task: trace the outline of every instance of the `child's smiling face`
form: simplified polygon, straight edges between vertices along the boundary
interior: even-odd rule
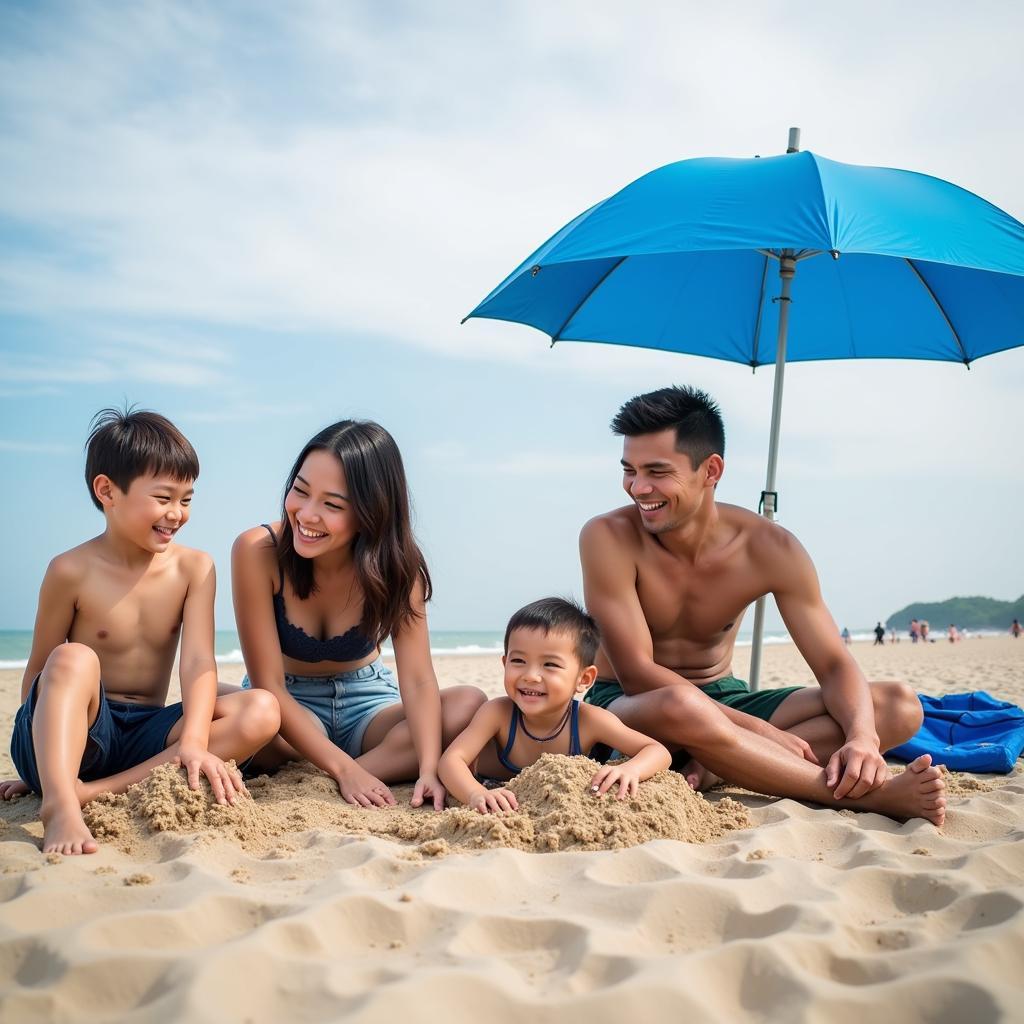
[[[123,492],[105,476],[98,477],[99,494],[110,524],[118,535],[134,543],[144,550],[156,553],[166,550],[180,528],[188,522],[195,482],[176,480],[165,475],[145,474],[133,480]]]
[[[562,713],[574,697],[582,695],[593,682],[596,672],[594,666],[580,666],[574,639],[568,633],[551,631],[547,633],[537,629],[518,628],[512,631],[509,637],[507,654],[503,657],[505,690],[523,714],[531,717]]]

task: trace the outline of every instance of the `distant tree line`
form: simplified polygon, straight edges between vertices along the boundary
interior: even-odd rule
[[[886,622],[892,627],[903,630],[913,618],[928,620],[933,629],[955,624],[958,628],[977,629],[1006,629],[1014,617],[1024,622],[1024,594],[1015,601],[1002,601],[986,597],[956,597],[940,602],[915,602],[889,615]]]

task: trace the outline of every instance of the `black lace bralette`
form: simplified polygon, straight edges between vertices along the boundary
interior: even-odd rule
[[[360,625],[355,625],[344,633],[325,640],[321,640],[308,634],[305,630],[288,621],[284,600],[284,574],[281,568],[279,588],[273,596],[275,618],[282,654],[295,660],[310,663],[326,661],[343,663],[360,660],[375,650],[376,644],[362,633]],[[276,546],[277,539],[269,525],[261,524],[267,529]]]

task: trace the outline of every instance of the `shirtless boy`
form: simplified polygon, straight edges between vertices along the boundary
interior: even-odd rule
[[[716,405],[698,389],[672,387],[630,399],[613,419],[612,430],[623,437],[623,484],[631,504],[590,520],[581,532],[580,547],[587,607],[601,628],[603,640],[597,663],[599,678],[585,699],[614,712],[627,725],[693,757],[685,772],[695,788],[707,783],[704,769],[758,792],[835,806],[874,811],[900,818],[923,817],[941,826],[945,812],[944,782],[926,754],[914,761],[902,775],[892,777],[881,753],[909,739],[921,725],[922,711],[913,690],[901,683],[867,683],[841,639],[821,595],[812,561],[797,540],[783,528],[742,508],[715,502],[715,488],[724,471],[724,428]],[[732,675],[733,651],[741,618],[753,600],[772,593],[790,634],[821,686],[751,692]]]
[[[42,795],[43,852],[92,853],[98,848],[83,819],[80,807],[102,792],[122,792],[163,762],[179,761],[195,789],[205,774],[219,803],[232,803],[244,789],[242,779],[223,762],[248,758],[278,733],[279,711],[274,696],[262,690],[218,698],[214,650],[215,568],[208,554],[176,545],[174,536],[187,521],[199,464],[191,444],[169,421],[153,412],[105,410],[96,415],[87,445],[86,480],[94,503],[107,520],[104,533],[52,559],[41,586],[32,647],[22,686],[22,703],[15,720],[10,752],[22,781],[0,783],[3,799],[32,791]],[[184,703],[164,706],[179,638],[181,643],[179,672]]]

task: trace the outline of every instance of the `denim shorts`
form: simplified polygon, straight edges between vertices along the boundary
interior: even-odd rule
[[[394,676],[379,658],[370,664],[359,669],[327,676],[304,676],[285,674],[285,683],[289,694],[300,704],[315,716],[332,742],[352,758],[360,756],[366,730],[378,712],[401,701],[399,689]],[[251,689],[251,683],[246,675],[241,684],[243,689]]]
[[[166,706],[144,705],[108,700],[101,684],[99,709],[95,721],[89,729],[78,776],[83,782],[106,778],[142,763],[166,748],[168,735],[183,713],[181,702]],[[32,733],[32,721],[38,694],[38,675],[24,704],[17,711],[11,741],[11,756],[20,777],[36,793],[41,795],[42,789],[37,766]]]

